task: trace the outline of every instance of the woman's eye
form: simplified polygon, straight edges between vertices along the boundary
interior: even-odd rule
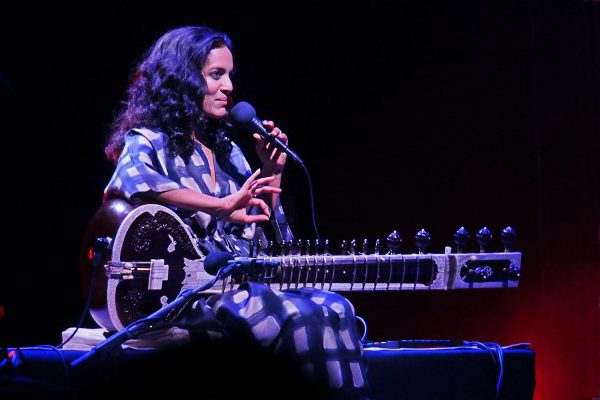
[[[209,72],[209,76],[213,79],[217,80],[221,78],[223,75],[223,73],[219,71],[214,71],[210,73]]]

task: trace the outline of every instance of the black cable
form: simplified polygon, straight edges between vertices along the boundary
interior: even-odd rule
[[[90,282],[87,299],[80,317],[79,321],[74,330],[68,338],[58,345],[56,346],[59,350],[74,337],[79,329],[82,327],[84,320],[89,311],[96,283],[96,273],[98,268],[99,268],[104,255],[104,251],[110,249],[112,242],[111,238],[106,237],[104,238],[97,238],[94,246],[92,268]]]
[[[502,387],[503,382],[504,366],[504,356],[503,349],[500,345],[496,343],[492,343],[497,352],[499,364],[499,371],[497,384],[496,388],[497,394],[497,398],[499,398]]]
[[[475,341],[465,341],[465,345],[471,345],[486,351],[491,355],[495,365],[498,367],[498,375],[496,383],[496,399],[499,399],[502,387],[503,382],[504,366],[504,359],[503,348],[499,344],[495,343],[486,343]]]
[[[359,316],[356,316],[356,319],[362,323],[364,328],[364,331],[360,340],[364,344],[368,343],[366,339],[368,331],[368,327],[367,323],[365,319]]]
[[[63,341],[63,342],[56,346],[57,349],[60,349],[71,340],[76,334],[78,330],[82,327],[84,320],[87,315],[89,311],[94,288],[95,284],[96,277],[96,269],[95,264],[92,269],[92,276],[90,280],[89,292],[82,312],[79,321],[74,330],[68,338]]]
[[[316,238],[322,244],[318,229],[316,223],[314,200],[312,181],[311,180],[310,175],[305,165],[302,163],[301,165],[303,170],[305,173],[307,179],[309,191],[309,196],[311,212],[312,223]]]
[[[60,353],[60,349],[58,346],[46,345],[39,345],[31,348],[26,348],[29,349],[37,349],[35,348],[49,349],[53,350],[58,356],[60,359],[63,367],[64,381],[65,384],[68,385],[70,384],[70,376],[68,366],[68,364],[65,358],[61,352]],[[25,356],[21,353],[21,358]]]
[[[110,239],[106,238],[97,238],[96,245],[94,251],[94,260],[92,264],[92,268],[88,295],[78,323],[70,336],[57,346],[49,345],[39,345],[34,347],[54,350],[60,358],[63,366],[64,381],[67,386],[70,382],[70,376],[68,366],[66,360],[60,351],[66,343],[68,343],[76,334],[83,324],[85,318],[90,308],[96,281],[96,271],[102,259],[102,255],[99,254],[100,249],[100,245],[110,245]],[[26,367],[28,364],[26,359],[20,348],[15,349]],[[107,250],[106,246],[101,250]]]
[[[94,259],[92,263],[92,268],[90,282],[87,299],[80,317],[79,321],[74,330],[68,338],[58,345],[55,348],[60,349],[74,337],[83,324],[84,320],[87,315],[89,311],[94,290],[96,281],[96,272],[102,258],[95,253],[101,249],[95,247],[97,246],[99,247],[99,243],[105,244],[106,238],[98,238],[95,245],[94,254]]]

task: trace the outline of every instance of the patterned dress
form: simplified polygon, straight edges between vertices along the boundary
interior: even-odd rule
[[[361,342],[359,338],[354,308],[348,300],[337,293],[311,288],[291,289],[280,291],[259,283],[245,282],[236,289],[197,300],[177,322],[178,326],[188,330],[192,338],[232,340],[236,343],[246,343],[267,349],[278,357],[290,360],[313,381],[330,391],[334,398],[365,398],[367,391],[366,373]],[[105,190],[104,200],[119,197],[134,203],[138,194],[149,191],[160,192],[183,188],[188,188],[218,197],[224,197],[236,191],[251,174],[251,170],[239,147],[234,144],[228,160],[215,160],[216,184],[212,183],[208,159],[198,142],[188,164],[180,156],[169,158],[166,150],[168,136],[158,131],[141,128],[129,131],[125,137],[125,146],[112,177]],[[248,255],[248,244],[261,228],[254,224],[240,225],[217,219],[204,212],[192,213],[174,209],[193,229],[199,241],[199,247],[205,251],[226,250],[244,256]],[[273,223],[282,240],[293,240],[280,203],[271,214],[275,216]]]

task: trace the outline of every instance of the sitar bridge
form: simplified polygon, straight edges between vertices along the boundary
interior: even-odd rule
[[[112,261],[106,264],[105,267],[106,276],[110,279],[116,279],[121,280],[133,279],[137,277],[147,277],[148,281],[148,290],[161,290],[163,281],[168,281],[169,277],[169,266],[165,264],[164,259],[153,259],[149,261],[138,261],[130,262]]]

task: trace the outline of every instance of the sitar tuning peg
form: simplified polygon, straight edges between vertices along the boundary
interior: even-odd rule
[[[339,254],[344,255],[346,254],[346,249],[347,245],[345,240],[342,240],[341,245],[341,253]]]
[[[254,258],[260,254],[264,254],[262,253],[264,250],[264,245],[262,239],[258,239],[256,245]]]
[[[457,253],[463,253],[466,248],[470,235],[470,234],[464,227],[460,227],[454,234],[454,241],[457,247]]]
[[[269,242],[267,254],[271,257],[273,257],[275,254],[275,242],[272,240],[270,241]]]
[[[281,251],[281,255],[289,255],[291,250],[292,245],[292,241],[290,240],[284,240],[282,244]]]
[[[491,242],[492,238],[492,235],[490,231],[487,227],[482,227],[479,231],[476,236],[478,244],[479,244],[480,248],[480,252],[483,253],[487,251],[488,247]]]
[[[368,254],[368,240],[366,238],[363,240],[362,253],[364,255]]]
[[[351,242],[350,247],[350,253],[351,255],[355,255],[356,251],[356,241],[354,238]]]
[[[503,243],[505,252],[510,252],[516,239],[516,233],[515,229],[509,226],[508,226],[502,230],[501,235],[501,239]]]
[[[400,234],[395,230],[389,234],[386,239],[387,245],[391,254],[399,254],[401,245],[402,243],[402,238]]]
[[[415,236],[415,243],[417,247],[419,250],[419,254],[423,254],[428,246],[430,242],[431,238],[429,234],[425,229],[420,229]]]
[[[314,240],[314,253],[315,255],[319,255],[321,250],[320,246],[320,242],[318,238]]]
[[[322,250],[322,254],[329,254],[329,240],[327,239],[326,238],[323,244]]]
[[[302,254],[302,239],[298,239],[294,245],[293,248],[293,253],[294,255],[298,255]]]
[[[311,253],[311,244],[309,239],[307,239],[305,243],[305,255],[310,255]]]
[[[376,239],[374,250],[374,254],[377,255],[381,254],[380,253],[380,248],[381,244],[380,239]]]

